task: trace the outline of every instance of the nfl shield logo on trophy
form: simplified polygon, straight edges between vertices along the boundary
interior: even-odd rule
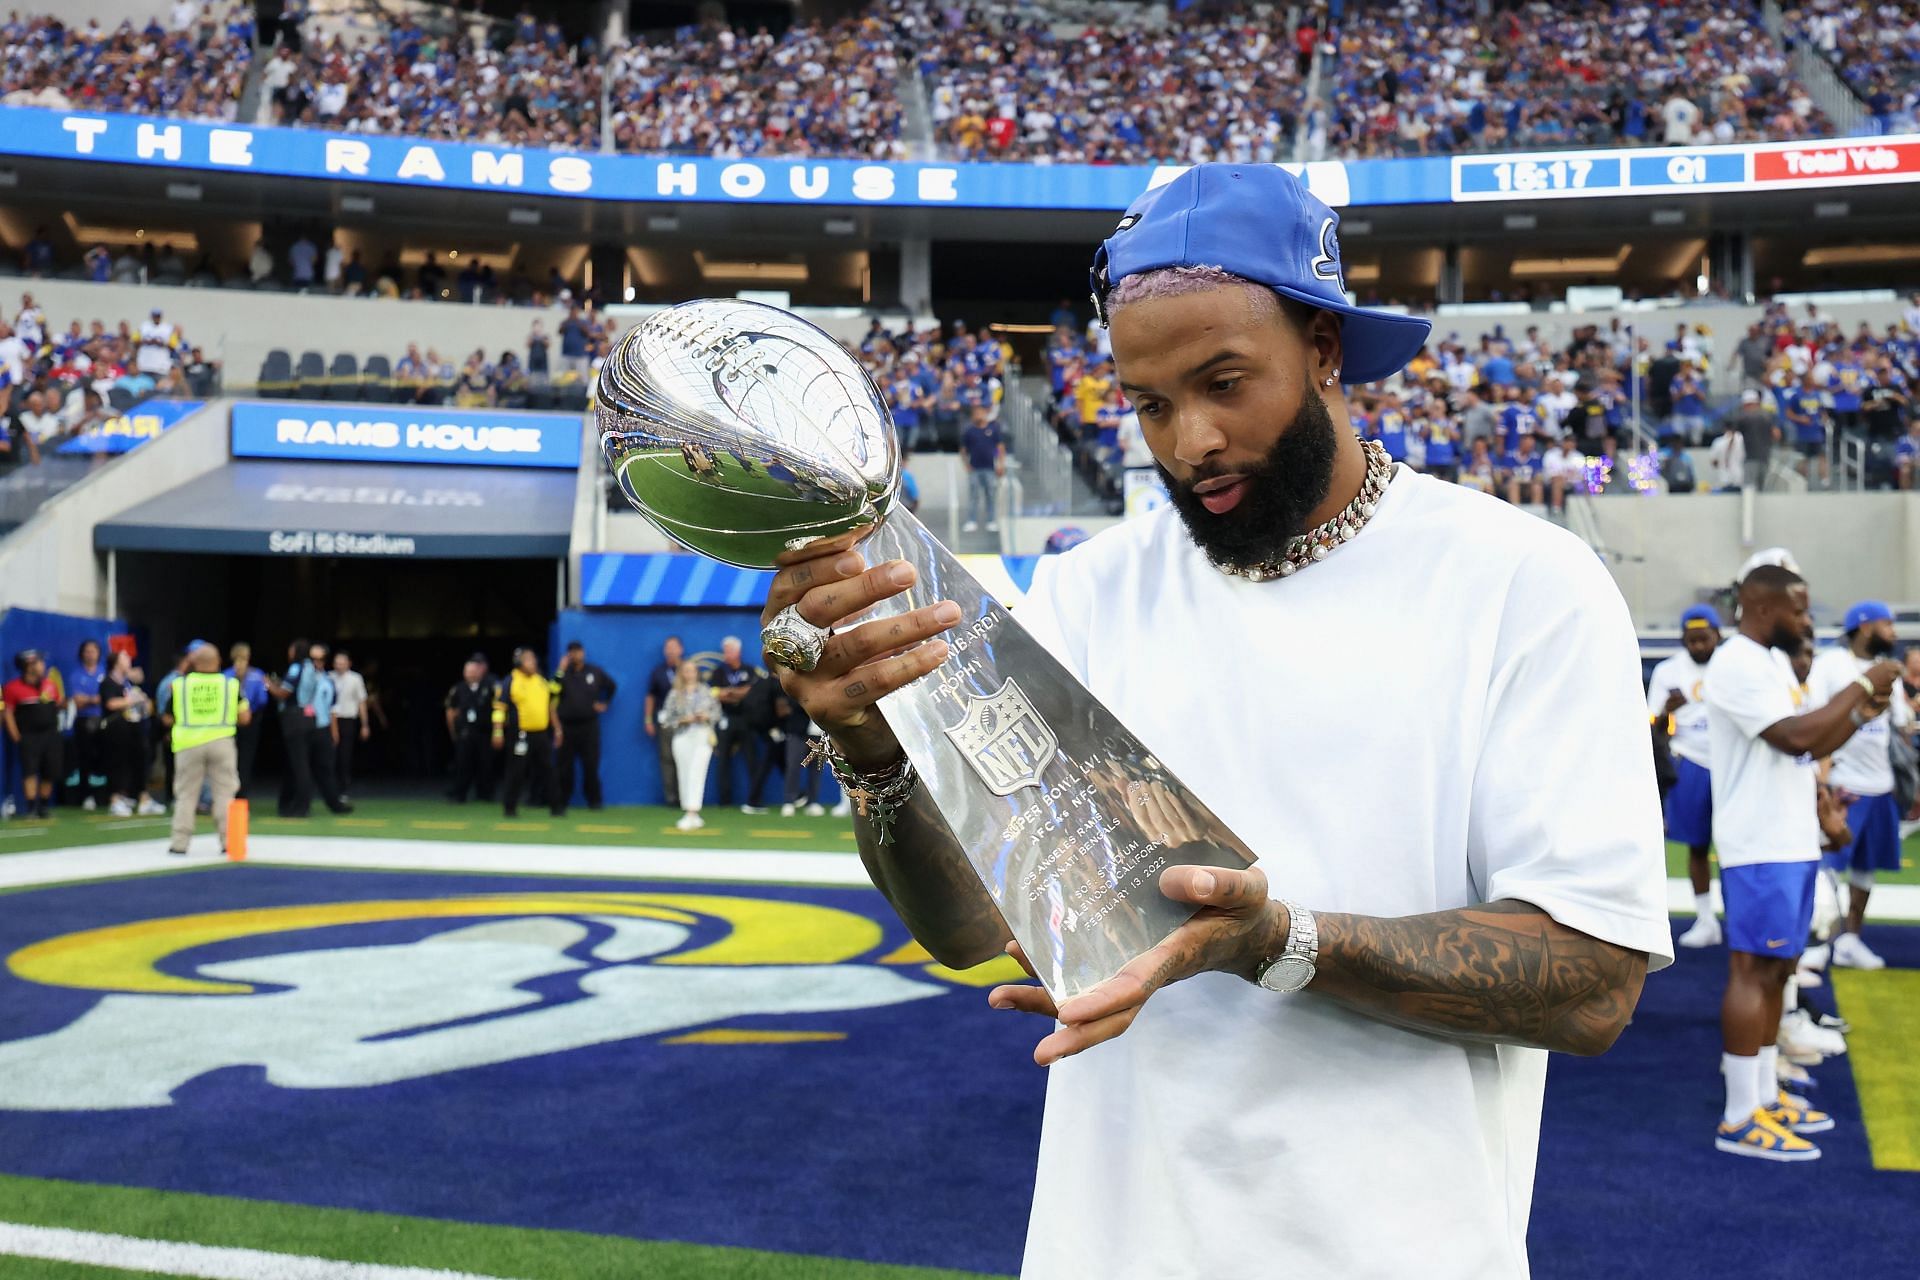
[[[1040,785],[1041,773],[1059,748],[1055,735],[1014,680],[1008,679],[996,693],[984,697],[968,694],[964,717],[958,725],[943,730],[993,794],[1005,797],[1022,788]]]

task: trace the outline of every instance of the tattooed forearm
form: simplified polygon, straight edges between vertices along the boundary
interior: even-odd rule
[[[1601,941],[1560,924],[1539,909],[1525,902],[1501,902],[1420,916],[1389,918],[1327,914],[1316,916],[1321,938],[1318,974],[1310,989],[1397,1025],[1472,1040],[1519,1044],[1578,1054],[1605,1052],[1625,1026],[1638,999],[1646,969],[1646,954]]]
[[[940,962],[954,968],[971,967],[1000,954],[1011,935],[998,910],[922,784],[916,788],[895,819],[890,843],[878,844],[873,822],[854,820],[860,856],[876,887],[885,895],[915,938]]]

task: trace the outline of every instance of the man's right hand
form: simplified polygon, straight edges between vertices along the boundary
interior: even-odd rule
[[[656,724],[650,719],[644,722],[643,727],[647,736],[652,737],[657,736],[658,729]]]
[[[1686,705],[1688,698],[1686,692],[1677,688],[1671,691],[1665,707],[1666,714],[1671,715]]]
[[[901,755],[898,741],[874,705],[880,698],[935,670],[948,656],[948,643],[937,638],[961,620],[959,605],[942,601],[906,613],[873,619],[829,637],[816,669],[806,673],[774,667],[785,692],[832,738],[856,769],[871,770],[891,763]],[[903,560],[868,568],[865,559],[851,548],[872,530],[863,527],[781,555],[762,616],[763,625],[787,605],[796,605],[802,617],[823,628],[835,625],[913,587],[918,573]]]
[[[1873,697],[1875,701],[1883,703],[1890,699],[1895,682],[1899,679],[1902,667],[1891,661],[1883,660],[1874,664],[1865,674],[1874,687]]]

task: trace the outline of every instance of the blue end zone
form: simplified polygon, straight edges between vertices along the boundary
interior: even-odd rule
[[[364,1088],[287,1088],[268,1083],[260,1065],[226,1066],[178,1088],[170,1106],[90,1112],[0,1110],[0,1172],[442,1217],[1008,1273],[1018,1269],[1045,1078],[1029,1057],[1043,1023],[987,1009],[984,990],[941,982],[916,967],[873,964],[908,939],[872,891],[316,871],[247,867],[234,871],[66,887],[9,895],[0,918],[0,952],[101,925],[208,912],[362,900],[536,892],[699,893],[834,906],[886,924],[883,944],[856,962],[926,983],[933,994],[884,1007],[723,1018],[725,1028],[844,1033],[845,1040],[790,1044],[666,1044],[677,1030]],[[413,920],[254,936],[199,949],[161,967],[179,975],[245,957],[279,957],[296,950],[412,943],[475,920]],[[0,1045],[66,1026],[102,1000],[101,994],[42,985],[0,975]],[[568,973],[523,984],[550,1002],[581,1000],[579,981]],[[166,1047],[126,1042],[116,1072]],[[612,931],[593,927],[568,957],[591,953]]]

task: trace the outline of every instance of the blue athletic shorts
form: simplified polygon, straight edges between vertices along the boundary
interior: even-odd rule
[[[1721,868],[1721,883],[1725,906],[1726,940],[1730,950],[1771,957],[1790,958],[1798,955],[1807,944],[1813,913],[1815,885],[1820,865],[1816,859],[1802,861],[1754,864]]]
[[[1690,848],[1710,845],[1712,837],[1712,807],[1711,774],[1709,770],[1683,757],[1673,756],[1676,781],[1666,794],[1664,803],[1666,836],[1670,839]]]
[[[1848,806],[1848,824],[1854,838],[1851,845],[1824,855],[1824,864],[1834,870],[1896,871],[1901,867],[1900,814],[1897,802],[1892,793],[1878,796],[1857,796]]]

